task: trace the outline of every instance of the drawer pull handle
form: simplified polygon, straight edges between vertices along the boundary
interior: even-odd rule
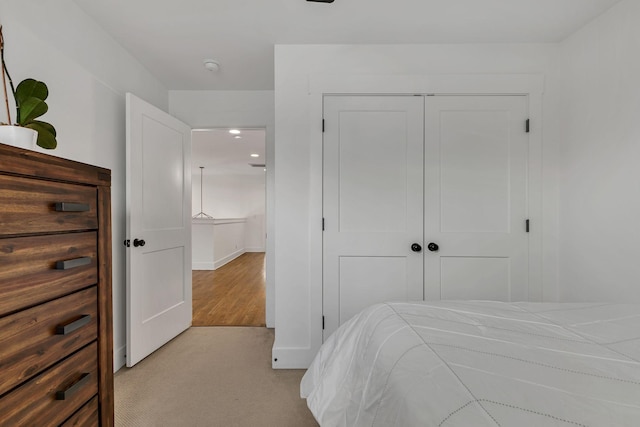
[[[72,260],[58,261],[56,263],[56,270],[66,270],[83,266],[90,264],[92,259],[91,257],[80,257],[82,258],[70,259]]]
[[[89,204],[77,203],[61,202],[55,203],[55,210],[59,212],[85,212],[90,210]]]
[[[56,391],[56,400],[65,400],[69,398],[90,381],[90,373],[85,373],[81,375],[79,380],[65,390],[60,391]]]
[[[88,324],[91,320],[91,315],[83,315],[82,317],[65,325],[60,325],[56,326],[56,335],[67,335],[84,326]]]

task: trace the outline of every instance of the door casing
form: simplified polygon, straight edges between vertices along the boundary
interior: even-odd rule
[[[542,106],[544,88],[544,76],[539,74],[454,74],[424,75],[368,75],[337,74],[333,75],[311,75],[309,81],[308,109],[310,117],[317,117],[317,125],[310,127],[309,136],[311,150],[309,167],[310,177],[309,189],[310,193],[309,242],[310,247],[309,318],[309,347],[293,348],[274,347],[274,358],[281,357],[289,361],[292,366],[308,366],[323,342],[322,317],[322,255],[322,130],[323,96],[331,94],[374,95],[403,94],[417,94],[421,95],[444,94],[475,95],[527,95],[530,123],[528,162],[528,199],[531,230],[529,237],[529,301],[539,301],[552,297],[553,288],[546,288],[542,282]]]

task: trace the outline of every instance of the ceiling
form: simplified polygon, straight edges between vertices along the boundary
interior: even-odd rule
[[[273,48],[275,44],[360,44],[559,42],[620,0],[337,0],[333,3],[318,3],[298,0],[73,0],[171,90],[274,90],[274,73]],[[222,65],[217,73],[208,72],[203,66],[204,58],[213,58]]]
[[[241,134],[235,135],[230,133],[228,129],[204,129],[192,131],[192,171],[195,175],[200,173],[199,167],[204,165],[203,175],[251,175],[264,176],[264,167],[253,167],[248,164],[265,164],[265,147],[266,131],[262,129],[239,129]],[[251,154],[258,154],[260,157],[251,157]],[[234,138],[238,135],[242,138]]]

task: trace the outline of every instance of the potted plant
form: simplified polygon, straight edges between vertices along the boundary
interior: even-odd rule
[[[15,88],[4,59],[4,38],[2,32],[2,26],[0,26],[0,62],[2,70],[2,78],[8,123],[0,123],[0,142],[5,142],[2,135],[17,135],[25,132],[32,138],[36,138],[36,145],[46,149],[55,149],[57,145],[56,130],[51,124],[36,119],[48,112],[48,106],[45,101],[48,96],[48,89],[45,83],[29,78],[22,81]],[[12,123],[7,92],[7,79],[9,84],[16,108],[16,121]]]

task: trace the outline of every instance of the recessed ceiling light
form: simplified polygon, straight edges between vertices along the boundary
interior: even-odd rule
[[[255,158],[259,157],[259,154],[254,154],[256,153],[252,154],[251,153],[251,157],[257,157]]]
[[[229,130],[229,133],[234,134],[236,135],[241,133],[241,131],[237,129],[233,129]]]
[[[242,137],[238,135],[234,136],[234,139],[241,139]]]

